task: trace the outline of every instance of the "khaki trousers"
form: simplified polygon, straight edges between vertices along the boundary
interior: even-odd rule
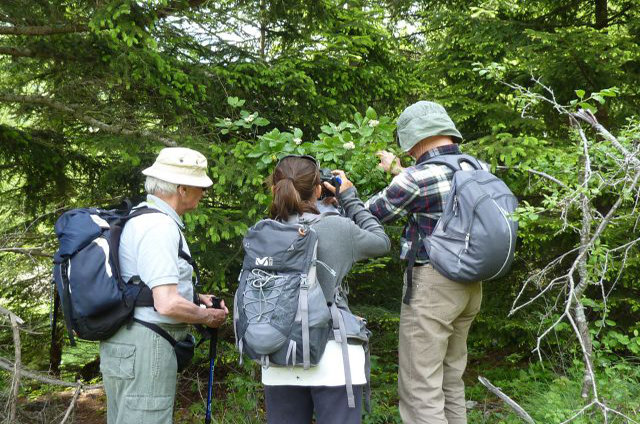
[[[103,381],[107,398],[107,424],[171,424],[172,420],[177,378],[177,363],[174,350],[170,343],[153,331],[137,323],[133,323],[131,327],[124,326],[111,338],[100,343],[100,368],[103,375]],[[183,340],[187,333],[187,325],[174,325],[158,324],[177,340]]]
[[[430,265],[424,265],[413,269],[413,290],[410,305],[402,304],[399,337],[399,407],[401,418],[405,424],[467,424],[464,390],[464,384],[462,378],[467,362],[467,337],[470,326],[481,306],[482,292],[481,283],[465,284],[454,282],[441,275]]]

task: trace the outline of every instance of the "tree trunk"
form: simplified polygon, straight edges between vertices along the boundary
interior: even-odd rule
[[[266,13],[266,5],[264,0],[260,2],[260,16],[261,14],[260,21],[260,56],[264,61],[266,53]]]
[[[52,374],[58,376],[61,374],[59,369],[61,362],[63,341],[64,339],[64,326],[60,325],[56,322],[52,324],[56,326],[55,339],[51,339],[51,344],[49,354],[49,369]]]
[[[582,341],[584,345],[586,354],[583,354],[584,356],[585,369],[583,375],[583,379],[581,395],[585,402],[589,402],[592,391],[593,383],[592,375],[590,370],[594,370],[592,358],[592,342],[588,324],[584,311],[584,307],[581,302],[576,302],[573,308],[573,313]]]
[[[596,29],[602,29],[607,27],[608,23],[608,9],[607,0],[595,0],[595,25]]]
[[[587,403],[593,388],[593,373],[594,371],[592,359],[592,342],[588,324],[581,299],[590,282],[587,266],[589,252],[587,251],[591,236],[592,218],[592,204],[584,192],[581,196],[582,220],[582,226],[580,230],[580,247],[579,251],[581,255],[577,268],[579,279],[579,283],[575,288],[574,297],[576,298],[568,300],[573,303],[572,309],[574,318],[577,326],[580,339],[584,348],[583,354],[585,367],[581,395]],[[592,171],[586,139],[583,138],[584,147],[583,165],[585,169],[584,173],[580,179],[582,183],[588,184]]]

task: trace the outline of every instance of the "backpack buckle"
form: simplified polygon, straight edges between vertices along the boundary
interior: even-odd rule
[[[304,275],[301,275],[301,279],[300,286],[301,288],[306,289],[309,287],[307,275],[306,274],[302,274]]]

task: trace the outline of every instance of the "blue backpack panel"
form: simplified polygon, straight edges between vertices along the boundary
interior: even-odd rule
[[[107,210],[91,208],[74,209],[63,214],[55,223],[55,230],[60,246],[54,257],[54,265],[53,274],[71,343],[75,345],[74,334],[83,339],[90,340],[104,340],[110,337],[128,320],[133,317],[134,306],[153,306],[153,297],[150,289],[136,277],[127,282],[122,281],[119,264],[119,242],[124,225],[132,218],[148,213],[162,213],[157,210],[144,207],[133,210]],[[54,314],[57,310],[57,298]]]

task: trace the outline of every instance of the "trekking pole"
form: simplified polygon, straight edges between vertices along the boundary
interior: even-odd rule
[[[213,380],[215,364],[217,345],[217,329],[213,329],[211,332],[211,336],[209,350],[209,361],[210,359],[209,370],[208,388],[207,399],[205,424],[211,424],[211,408],[213,389]]]
[[[213,389],[213,381],[215,365],[215,361],[217,353],[217,343],[218,329],[207,328],[210,337],[209,342],[210,342],[209,349],[209,358],[210,362],[209,367],[208,390],[205,420],[205,424],[211,424],[211,408]],[[212,297],[213,308],[219,309],[221,308],[220,299],[215,297]]]

